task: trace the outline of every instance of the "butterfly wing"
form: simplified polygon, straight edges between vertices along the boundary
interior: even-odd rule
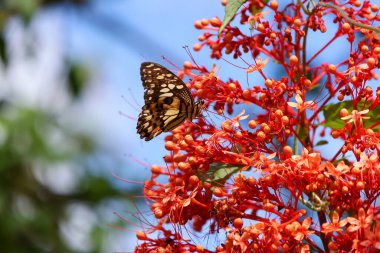
[[[175,128],[183,122],[191,114],[194,109],[194,102],[189,90],[184,82],[169,70],[159,64],[148,62],[144,62],[141,66],[140,71],[142,83],[145,90],[144,97],[145,103],[139,116],[137,127],[137,131],[140,135],[140,137],[148,141],[163,132],[169,131]]]

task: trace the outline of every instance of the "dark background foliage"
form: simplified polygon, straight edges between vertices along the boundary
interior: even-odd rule
[[[54,107],[54,99],[42,106],[33,105],[13,96],[12,92],[6,92],[4,88],[1,95],[0,114],[0,230],[1,251],[18,253],[43,252],[110,252],[110,242],[116,231],[107,224],[126,226],[116,215],[110,215],[115,209],[114,202],[128,207],[128,195],[138,195],[133,189],[126,190],[115,183],[116,179],[111,176],[110,171],[114,170],[116,165],[122,167],[121,161],[104,149],[94,134],[70,127],[76,122],[62,122],[63,107],[52,110],[50,106]],[[10,90],[15,83],[6,78],[14,63],[12,56],[10,41],[7,37],[13,31],[7,31],[9,24],[15,20],[21,23],[25,31],[29,31],[34,17],[40,11],[63,5],[70,5],[70,8],[84,8],[88,1],[56,1],[19,0],[15,1],[0,1],[0,50],[2,75],[0,77],[0,82]],[[75,106],[86,91],[91,72],[87,71],[87,67],[69,59],[67,55],[63,55],[63,71],[56,81],[64,86],[60,95],[67,98],[65,105]],[[43,49],[31,46],[27,60],[32,60]],[[29,86],[28,82],[17,85]],[[33,31],[26,36],[33,37]],[[107,162],[102,157],[107,156]],[[61,187],[62,181],[66,182]],[[44,90],[38,92],[44,94]],[[79,222],[82,218],[84,223]]]

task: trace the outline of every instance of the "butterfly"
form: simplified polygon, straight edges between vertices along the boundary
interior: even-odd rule
[[[141,64],[140,71],[141,78],[144,89],[145,89],[144,98],[145,103],[139,116],[136,129],[141,139],[150,140],[163,132],[171,131],[181,124],[187,119],[191,121],[198,116],[203,105],[203,101],[195,102],[187,86],[180,78],[164,67],[156,63],[150,62],[145,62]]]

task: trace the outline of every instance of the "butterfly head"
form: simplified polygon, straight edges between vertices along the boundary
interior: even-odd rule
[[[202,100],[200,100],[196,102],[195,103],[194,109],[191,116],[191,120],[195,119],[197,116],[198,118],[198,116],[203,108],[204,104],[204,101]]]

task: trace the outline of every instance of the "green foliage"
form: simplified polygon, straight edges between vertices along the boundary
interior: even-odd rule
[[[7,52],[5,40],[4,36],[1,32],[0,34],[0,60],[5,64],[3,65],[7,65],[8,63],[8,57],[6,52]]]
[[[96,146],[89,136],[70,133],[60,126],[54,116],[32,108],[19,108],[5,104],[0,111],[0,193],[0,217],[7,217],[0,220],[0,239],[2,243],[1,249],[5,252],[76,252],[67,245],[60,232],[60,227],[68,218],[67,207],[75,203],[86,205],[91,209],[102,204],[106,199],[121,199],[125,197],[122,191],[118,189],[107,179],[92,174],[81,161],[83,157],[92,154]],[[45,182],[36,176],[38,171],[43,174],[53,169],[54,165],[65,164],[75,164],[81,171],[76,188],[63,193],[59,193]],[[93,236],[93,245],[98,245],[90,252],[100,252],[101,244],[99,240],[100,228],[95,226],[89,234]]]
[[[14,13],[17,13],[27,22],[31,19],[36,10],[37,10],[39,6],[41,1],[37,0],[5,0],[2,5],[2,9],[6,14],[10,15]]]
[[[221,26],[219,29],[219,35],[223,30],[229,23],[233,18],[237,12],[238,10],[243,4],[247,0],[229,0],[227,3],[225,10],[225,15]]]
[[[254,15],[259,13],[262,12],[263,8],[256,8],[254,5],[251,11],[251,14]],[[269,0],[263,0],[261,1],[263,4],[267,4]],[[251,26],[252,26],[254,25],[254,21],[253,19]]]
[[[206,173],[207,174],[200,173],[198,174],[198,178],[200,178],[203,182],[207,182],[215,186],[222,185],[224,185],[224,182],[229,179],[232,175],[241,170],[242,166],[238,165],[234,166],[230,164],[216,163],[212,163]]]
[[[126,193],[115,186],[115,180],[109,178],[111,169],[105,164],[118,164],[117,160],[107,153],[107,162],[96,157],[100,148],[94,137],[88,134],[71,130],[70,126],[60,124],[58,119],[61,115],[48,112],[49,108],[43,109],[18,105],[15,99],[6,94],[2,94],[2,98],[13,102],[0,101],[0,232],[1,252],[24,253],[52,253],[65,253],[78,252],[77,248],[73,247],[62,233],[62,227],[67,226],[76,214],[71,210],[73,206],[80,206],[86,208],[96,220],[95,224],[88,224],[88,231],[86,235],[89,242],[89,247],[80,252],[102,252],[106,238],[110,236],[115,229],[109,228],[104,220],[104,213],[105,205],[110,202],[116,202],[125,205]],[[0,70],[6,72],[7,63],[12,60],[7,53],[7,42],[4,30],[10,17],[18,16],[25,21],[25,29],[28,30],[28,23],[39,9],[48,4],[68,3],[85,4],[86,0],[6,0],[0,2],[0,66]],[[58,78],[67,79],[68,94],[74,98],[79,97],[85,89],[90,73],[81,65],[68,63],[65,77],[57,76],[57,82],[61,82]],[[57,168],[63,168],[70,174],[67,178],[60,178]],[[64,180],[70,180],[69,185],[64,189],[55,186]],[[2,76],[0,76],[0,83],[7,85]],[[82,217],[85,222],[88,217]],[[118,221],[117,215],[113,220]],[[111,212],[116,210],[106,209]],[[107,223],[111,223],[108,217]]]
[[[0,0],[0,29],[3,29],[5,21],[11,16],[18,15],[27,23],[32,19],[36,11],[45,6],[66,3],[70,3],[78,5],[82,5],[86,4],[89,0]]]
[[[352,99],[349,101],[345,101],[334,104],[330,104],[326,106],[323,110],[325,121],[324,125],[333,129],[340,129],[344,127],[345,122],[341,119],[340,114],[340,110],[344,108],[348,110],[350,114],[354,109],[360,111],[368,109],[368,105],[365,104],[364,100],[360,101],[356,106],[356,108],[354,108]],[[372,109],[366,114],[363,116],[370,117],[369,119],[365,120],[365,127],[368,127],[380,121],[380,106],[376,106],[376,107]],[[373,128],[374,131],[380,131],[380,125]]]
[[[89,76],[87,69],[83,66],[79,64],[70,64],[68,67],[68,89],[70,94],[75,98],[80,96],[87,83]]]
[[[328,141],[324,140],[322,140],[318,141],[315,145],[316,146],[320,146],[328,144]]]
[[[239,9],[246,1],[247,0],[228,0],[227,3],[225,10],[225,15],[221,26],[219,29],[218,33],[220,36],[220,34],[223,30],[230,22],[232,20]],[[261,12],[263,8],[259,8],[253,7],[252,11],[251,9],[251,14],[253,15]],[[267,0],[265,0],[261,2],[265,4],[269,1]]]

